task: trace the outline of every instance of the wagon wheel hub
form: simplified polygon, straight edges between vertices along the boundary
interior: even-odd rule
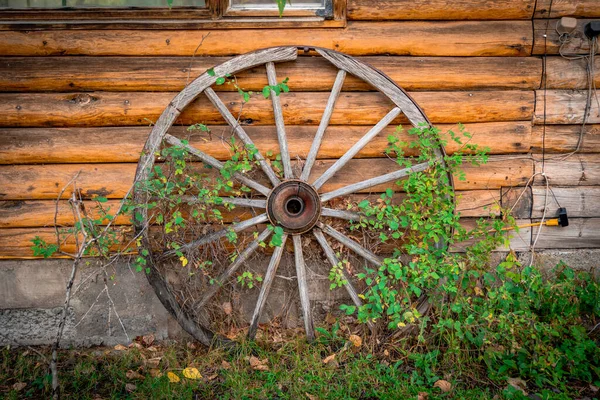
[[[321,213],[321,208],[319,196],[316,191],[311,185],[299,180],[287,180],[275,187],[270,193],[267,199],[267,215],[270,222],[274,225],[279,225],[283,228],[285,232],[293,234],[305,233],[315,226]]]

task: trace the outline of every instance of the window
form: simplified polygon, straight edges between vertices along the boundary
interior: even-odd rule
[[[281,17],[276,0],[0,0],[0,24],[9,29],[33,30],[38,29],[96,29],[100,28],[119,29],[220,29],[286,27],[345,27],[345,0],[289,0]]]

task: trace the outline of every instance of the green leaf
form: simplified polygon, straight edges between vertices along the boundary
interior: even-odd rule
[[[269,86],[265,86],[262,91],[263,97],[266,99],[268,99],[270,95],[270,88]]]
[[[206,71],[209,76],[213,76],[214,78],[215,74],[214,70],[215,69],[211,68]]]
[[[223,77],[218,77],[216,80],[216,85],[221,85],[225,83],[225,78]]]
[[[105,197],[99,196],[94,199],[94,200],[100,203],[104,203],[108,201],[109,200]]]

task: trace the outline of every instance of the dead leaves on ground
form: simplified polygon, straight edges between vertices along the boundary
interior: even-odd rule
[[[249,359],[250,366],[255,370],[262,371],[269,371],[268,360],[267,358],[261,360],[258,358],[254,356],[250,356]]]
[[[434,383],[433,387],[437,387],[438,388],[444,393],[445,393],[449,392],[452,388],[452,384],[449,382],[445,380],[441,380],[441,379]]]

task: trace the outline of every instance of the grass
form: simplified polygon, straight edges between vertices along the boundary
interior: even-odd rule
[[[243,343],[233,352],[180,343],[143,345],[141,340],[129,347],[64,350],[59,353],[62,398],[75,399],[362,399],[491,399],[496,395],[500,398],[524,398],[519,392],[492,385],[490,381],[465,381],[463,372],[459,380],[453,379],[453,371],[448,371],[442,376],[452,384],[452,389],[447,393],[414,377],[418,372],[407,358],[392,357],[387,350],[376,350],[365,343],[358,347],[340,336],[330,337],[322,335],[317,343],[309,345],[300,337],[275,343],[271,341]],[[0,351],[0,397],[8,399],[29,398],[47,398],[51,396],[50,381],[47,368],[50,351],[45,348],[6,348]],[[197,380],[184,378],[183,371],[186,367],[196,367],[203,377]],[[538,397],[542,399],[569,399],[570,395],[545,391]],[[168,376],[169,371],[178,376],[180,382],[171,382]],[[324,364],[324,359],[333,355],[333,360]]]

